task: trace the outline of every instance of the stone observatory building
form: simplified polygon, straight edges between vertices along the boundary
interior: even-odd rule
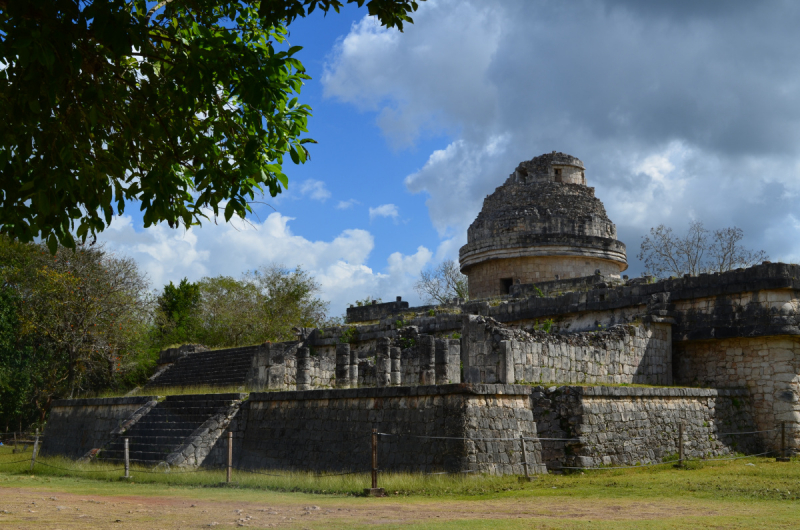
[[[521,163],[505,182],[484,200],[483,208],[468,230],[468,243],[460,249],[461,272],[469,277],[469,295],[471,299],[482,298],[509,294],[512,285],[592,276],[599,270],[601,275],[619,278],[619,273],[627,269],[626,248],[616,237],[616,226],[609,220],[602,202],[594,196],[594,188],[586,186],[585,168],[582,161],[570,155],[554,151]]]

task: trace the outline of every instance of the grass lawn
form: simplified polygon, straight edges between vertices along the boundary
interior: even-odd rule
[[[566,475],[544,475],[530,483],[521,483],[514,477],[381,474],[380,483],[390,497],[378,499],[360,497],[360,491],[370,483],[367,475],[319,476],[309,473],[278,473],[277,477],[234,471],[234,486],[220,487],[225,471],[150,473],[134,467],[132,483],[120,481],[119,465],[80,465],[60,459],[42,459],[36,470],[29,472],[30,452],[12,455],[9,448],[0,448],[0,525],[17,528],[199,528],[214,524],[265,528],[466,528],[800,528],[800,460],[777,464],[774,459],[752,458],[728,461],[691,462],[684,470],[667,465],[636,469],[596,471]]]

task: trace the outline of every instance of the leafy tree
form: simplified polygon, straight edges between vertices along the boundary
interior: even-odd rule
[[[273,197],[289,184],[282,165],[287,154],[297,164],[309,157],[304,144],[314,141],[303,137],[311,109],[296,98],[307,75],[296,55],[300,46],[286,48],[287,24],[318,9],[339,11],[344,0],[164,0],[149,9],[147,0],[0,0],[0,112],[4,125],[0,141],[0,232],[25,242],[40,237],[54,254],[59,244],[69,247],[105,229],[115,214],[122,214],[127,200],[141,203],[145,227],[165,220],[170,226],[199,224],[209,211],[218,216],[223,204],[226,221],[234,214],[244,217],[255,194],[268,191]],[[413,0],[369,0],[366,5],[382,24],[402,30],[418,3]],[[366,0],[345,0],[362,7]]]
[[[427,303],[446,303],[453,298],[468,299],[468,281],[467,277],[461,273],[457,264],[452,260],[445,260],[434,269],[430,269],[422,271],[419,279],[414,286],[415,290],[423,299]]]
[[[305,271],[298,266],[294,270],[290,270],[279,264],[271,264],[245,276],[247,281],[256,286],[262,298],[261,305],[263,313],[262,334],[265,340],[281,341],[293,339],[292,327],[321,327],[330,304],[316,297],[320,290],[320,285]]]
[[[740,267],[749,267],[769,258],[763,250],[755,251],[744,248],[741,244],[743,237],[743,231],[735,226],[709,232],[700,221],[692,221],[687,232],[683,237],[674,234],[672,229],[663,225],[650,229],[650,235],[643,238],[638,256],[643,262],[647,272],[657,277],[663,277],[667,275],[680,276],[684,274],[694,275],[711,272],[724,272]]]
[[[19,342],[19,324],[17,302],[13,289],[6,286],[0,288],[0,419],[7,432],[12,425],[15,430],[18,424],[21,431],[23,421],[27,426],[31,417],[31,408],[29,404],[29,397],[32,393],[32,372],[30,364],[31,355],[30,349]]]
[[[319,327],[323,325],[328,304],[316,297],[320,287],[310,275],[299,267],[289,270],[280,265],[272,264],[243,275],[241,279],[224,276],[201,279],[198,283],[201,300],[199,307],[199,323],[193,339],[207,346],[237,346],[272,341],[285,341],[294,339],[293,327]]]
[[[196,283],[189,282],[185,277],[176,287],[172,282],[164,286],[163,292],[156,301],[158,309],[157,316],[159,337],[157,341],[159,346],[175,343],[185,343],[191,339],[198,325],[198,315],[201,297],[200,286]]]
[[[38,364],[36,389],[38,410],[47,410],[51,399],[57,396],[73,396],[77,393],[115,385],[123,374],[139,366],[142,361],[140,354],[146,338],[146,327],[149,323],[150,306],[147,294],[147,283],[132,260],[111,255],[99,247],[80,246],[75,249],[59,248],[53,257],[43,245],[13,243],[4,238],[0,247],[0,257],[5,283],[13,289],[18,300],[19,335],[31,344]]]
[[[259,321],[262,317],[258,290],[253,284],[226,276],[219,276],[212,278],[204,278],[198,283],[201,296],[199,327],[196,334],[198,341],[205,345],[214,347],[223,346],[237,346],[259,342]]]

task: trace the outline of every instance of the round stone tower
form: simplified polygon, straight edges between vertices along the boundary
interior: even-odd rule
[[[554,151],[520,164],[506,182],[485,199],[482,210],[468,230],[468,243],[459,250],[461,271],[469,277],[469,294],[472,299],[506,294],[513,283],[532,283],[593,275],[599,269],[602,275],[617,276],[627,268],[625,245],[616,239],[616,227],[608,218],[602,202],[594,196],[594,188],[586,186],[584,163],[572,156]]]

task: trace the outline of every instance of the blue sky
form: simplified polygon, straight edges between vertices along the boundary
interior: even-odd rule
[[[299,56],[311,76],[300,97],[314,109],[310,122],[311,160],[303,166],[287,165],[290,189],[277,199],[265,198],[248,224],[210,224],[187,232],[160,226],[143,230],[133,207],[101,237],[118,252],[136,258],[157,289],[166,282],[222,274],[235,276],[271,261],[303,266],[318,278],[333,315],[341,314],[348,303],[366,296],[418,300],[412,286],[421,269],[456,256],[484,197],[505,180],[519,162],[556,149],[583,159],[589,185],[595,186],[628,249],[629,275],[642,272],[636,256],[641,236],[661,222],[681,231],[695,218],[712,228],[735,225],[744,229],[748,246],[766,250],[773,260],[800,261],[800,89],[800,40],[796,36],[800,7],[789,1],[658,4],[618,0],[573,2],[433,0],[423,3],[404,33],[382,28],[353,6],[324,17],[318,14],[291,24],[291,44],[304,46]]]

